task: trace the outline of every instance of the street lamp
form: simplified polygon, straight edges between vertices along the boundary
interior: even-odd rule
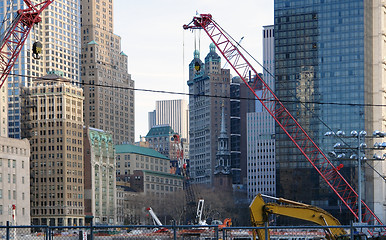
[[[367,132],[363,130],[358,133],[358,132],[354,130],[350,132],[350,136],[346,136],[344,131],[339,130],[336,133],[332,131],[327,132],[323,135],[328,137],[335,136],[341,138],[348,138],[357,139],[357,148],[352,148],[344,143],[339,142],[335,144],[333,148],[339,152],[332,151],[328,153],[329,156],[338,159],[345,159],[347,154],[341,151],[345,150],[356,149],[358,153],[354,153],[349,156],[349,159],[354,160],[358,159],[358,198],[357,202],[358,208],[358,222],[362,224],[362,167],[361,163],[367,159],[364,155],[364,150],[368,147],[364,140],[367,135]],[[382,150],[386,149],[386,143],[374,143],[374,149]],[[373,136],[378,138],[382,138],[386,136],[386,133],[379,131],[374,131]],[[372,160],[386,160],[386,154],[383,154],[383,156],[377,155],[379,154],[374,154]]]

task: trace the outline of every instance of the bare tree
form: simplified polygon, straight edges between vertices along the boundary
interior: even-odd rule
[[[233,225],[244,226],[248,226],[250,223],[249,209],[247,204],[242,205],[240,204],[236,204],[235,197],[239,197],[241,196],[235,195],[233,191],[228,191],[220,190],[213,188],[209,188],[201,186],[197,188],[197,195],[201,198],[205,200],[203,215],[204,219],[210,220],[218,220],[222,221],[226,218],[231,218]]]

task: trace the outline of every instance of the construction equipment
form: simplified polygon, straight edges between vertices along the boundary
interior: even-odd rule
[[[153,220],[154,225],[157,225],[161,227],[162,228],[158,228],[154,229],[154,232],[158,232],[156,233],[162,232],[166,232],[169,230],[166,228],[161,226],[163,226],[163,225],[151,207],[150,207],[146,209],[150,214]]]
[[[233,39],[213,20],[211,14],[201,14],[197,16],[188,24],[183,26],[184,29],[203,29],[232,68],[239,76],[260,102],[266,111],[273,117],[276,122],[311,164],[321,177],[349,210],[353,214],[356,219],[358,219],[359,208],[357,207],[358,195],[348,182],[344,178],[336,167],[329,161],[327,157],[321,150],[284,106],[267,84],[262,79],[246,58],[236,46]],[[362,203],[363,211],[361,211],[362,217],[364,223],[383,225],[381,221],[365,203],[362,199],[358,199]],[[257,77],[250,85],[248,82],[248,76],[250,72]],[[259,90],[259,95],[255,92]]]
[[[151,207],[150,207],[146,209],[150,214],[153,220],[154,225],[162,226],[163,225],[156,215]]]
[[[180,137],[178,134],[174,134],[172,140],[172,146],[171,148],[173,151],[170,157],[171,171],[172,174],[180,175],[184,176],[188,173],[186,173],[187,169],[187,164],[185,158],[184,160],[184,156],[183,145]]]
[[[208,225],[205,220],[204,222],[202,219],[202,216],[204,204],[204,199],[199,199],[197,207],[196,217],[196,221],[198,225]]]
[[[218,225],[218,227],[220,230],[225,227],[231,227],[232,225],[232,223],[231,218],[225,218],[222,224]]]
[[[189,168],[189,163],[184,156],[183,145],[179,135],[174,133],[173,138],[173,148],[174,153],[171,157],[171,173],[183,176],[183,188],[185,192],[186,207],[185,210],[185,223],[190,224],[195,224],[195,218],[194,218],[197,214],[195,216],[196,200],[196,196],[194,186],[192,186],[190,177]]]
[[[11,71],[30,32],[33,26],[41,21],[40,15],[42,11],[48,7],[54,0],[46,0],[39,3],[35,5],[29,0],[23,0],[27,7],[26,9],[21,9],[17,11],[17,15],[11,24],[9,25],[1,39],[0,52],[0,88],[1,88]],[[41,51],[42,44],[36,42],[33,47],[33,54],[34,58],[38,58]]]
[[[252,225],[258,227],[264,227],[268,222],[270,214],[280,215],[300,219],[311,222],[315,223],[321,226],[339,226],[341,225],[339,221],[329,213],[322,209],[318,207],[297,202],[281,198],[276,198],[270,197],[281,203],[283,203],[286,205],[280,205],[276,203],[265,203],[262,196],[269,197],[264,195],[258,194],[249,206]],[[326,235],[328,239],[336,239],[345,236],[347,236],[347,232],[342,228],[326,228]],[[267,236],[269,240],[269,230],[266,236],[265,234],[265,229],[257,229],[253,231],[254,240],[256,237],[256,232],[259,240],[267,240],[266,237]]]

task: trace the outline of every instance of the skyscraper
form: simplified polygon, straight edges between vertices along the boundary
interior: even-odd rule
[[[230,141],[231,163],[232,180],[233,184],[243,185],[246,186],[247,180],[247,124],[246,117],[248,112],[254,112],[254,104],[255,102],[253,94],[244,82],[240,79],[241,78],[237,76],[232,78],[230,85]]]
[[[180,135],[180,137],[188,141],[188,128],[189,124],[188,117],[188,109],[187,102],[182,99],[178,99],[174,100],[168,100],[156,101],[156,108],[155,112],[156,116],[156,125],[163,125],[168,124],[174,131]]]
[[[69,0],[65,1],[55,1],[46,9],[42,12],[42,21],[32,29],[30,34],[7,81],[3,86],[7,85],[8,89],[8,133],[10,138],[20,138],[20,121],[21,115],[19,92],[20,88],[31,85],[32,77],[43,76],[50,72],[61,76],[75,82],[79,82],[79,65],[80,43],[79,39],[80,31],[80,4],[79,0]],[[0,0],[0,14],[1,18],[7,20],[3,26],[4,27],[8,26],[15,17],[15,12],[19,9],[23,9],[27,8],[23,0],[18,0],[12,1]],[[32,46],[35,41],[41,42],[43,46],[42,53],[39,59],[35,59],[32,55]]]
[[[247,114],[247,176],[248,183],[247,186],[248,198],[251,202],[258,193],[266,194],[272,196],[276,196],[276,182],[275,149],[275,121],[272,117],[262,106],[260,102],[256,100],[255,112]],[[263,30],[263,61],[264,73],[262,78],[273,91],[274,89],[274,80],[273,76],[274,70],[274,26],[265,26]],[[261,97],[261,90],[257,90],[256,94]]]
[[[84,171],[83,148],[83,92],[81,88],[70,83],[71,81],[52,74],[34,80],[32,86],[22,88],[21,96],[22,108],[22,136],[29,139],[31,146],[31,158],[30,162],[31,178],[31,220],[33,225],[71,226],[84,224]]]
[[[386,45],[384,41],[385,24],[379,20],[385,18],[384,5],[382,1],[346,0],[342,1],[324,0],[311,2],[300,0],[289,1],[285,0],[277,0],[275,4],[275,56],[276,94],[320,148],[328,152],[339,139],[324,138],[324,133],[329,130],[338,131],[365,130],[370,133],[374,130],[385,130],[386,126],[383,120],[386,114],[385,110],[375,105],[384,103],[385,75],[386,74],[384,60]],[[279,196],[317,205],[325,209],[340,219],[342,223],[348,223],[353,217],[334,194],[328,188],[319,176],[281,129],[276,128],[277,190]],[[365,168],[366,184],[362,195],[369,206],[381,220],[385,222],[385,183],[374,170]],[[340,172],[354,188],[358,189],[356,161],[330,159],[334,165],[345,163]],[[380,173],[385,171],[385,163],[368,162]]]
[[[194,58],[189,65],[189,78],[188,82],[189,90],[189,113],[190,155],[190,167],[191,175],[195,183],[212,185],[216,159],[217,143],[221,128],[221,106],[224,106],[224,111],[227,127],[230,122],[229,114],[230,110],[229,98],[224,97],[229,96],[230,86],[230,73],[229,69],[221,69],[221,59],[215,50],[215,46],[212,42],[210,45],[210,51],[205,58],[205,64],[200,59],[198,49],[194,53]]]
[[[81,0],[82,9],[81,12],[81,41],[82,45],[81,64],[82,80],[85,97],[85,124],[89,126],[107,131],[112,132],[113,136],[113,140],[115,144],[129,143],[134,143],[134,89],[134,82],[128,72],[128,56],[121,51],[121,38],[117,35],[113,33],[113,0]],[[99,86],[104,84],[106,87]]]

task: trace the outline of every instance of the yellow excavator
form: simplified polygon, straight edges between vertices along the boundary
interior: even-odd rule
[[[258,194],[249,206],[252,225],[258,227],[264,227],[268,222],[268,218],[270,214],[274,214],[284,216],[300,219],[311,222],[321,226],[339,226],[341,225],[339,221],[329,213],[318,207],[297,202],[281,198],[276,198],[260,194]],[[346,231],[342,228],[326,228],[326,238],[334,240],[341,239],[348,239],[349,237]],[[269,230],[266,236],[265,229],[257,229],[253,231],[253,239],[256,239],[256,233],[259,240],[269,240]],[[263,196],[275,199],[278,202],[283,204],[273,203],[264,203]],[[366,235],[357,235],[354,239],[366,239]],[[268,239],[265,239],[267,235]]]

